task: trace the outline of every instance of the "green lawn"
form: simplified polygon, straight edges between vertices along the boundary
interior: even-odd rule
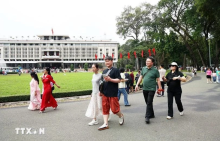
[[[75,73],[66,73],[66,75],[63,74],[65,73],[56,73],[58,74],[52,73],[52,75],[57,84],[61,86],[61,87],[59,90],[55,85],[55,88],[54,93],[63,92],[81,91],[84,90],[91,90],[92,88],[92,83],[91,81],[93,73],[91,72],[79,72]],[[0,86],[1,84],[0,91],[0,97],[8,96],[23,95],[29,95],[30,93],[30,82],[32,78],[31,78],[30,74],[21,74],[21,76],[20,76],[16,74],[10,74],[6,75],[0,75]],[[39,86],[42,91],[42,83],[40,79],[40,83]],[[42,74],[40,73],[38,73],[39,80]],[[136,75],[136,71],[134,74]]]
[[[66,92],[75,91],[86,90],[90,90],[92,89],[92,85],[91,81],[93,73],[92,72],[88,72],[82,73],[78,72],[76,73],[66,73],[66,75],[65,75],[62,73],[56,73],[58,74],[52,73],[52,75],[57,84],[61,86],[61,87],[59,90],[55,85],[55,88],[54,93],[59,92]],[[30,85],[29,85],[32,78],[31,78],[30,74],[22,74],[21,76],[14,74],[11,74],[7,75],[0,75],[0,85],[1,83],[0,92],[0,97],[6,96],[23,95],[29,95],[30,93]],[[42,89],[42,83],[40,79],[40,89]],[[38,74],[39,79],[42,74]]]
[[[52,73],[52,75],[57,84],[61,86],[61,87],[59,90],[55,85],[55,88],[54,93],[63,92],[81,91],[84,90],[91,90],[92,88],[92,83],[91,81],[93,73],[91,72],[79,72],[75,73],[66,73],[66,75],[65,75],[62,73],[56,73],[58,74]],[[29,95],[30,93],[30,88],[29,84],[31,80],[31,78],[29,74],[23,74],[20,76],[16,74],[10,74],[8,75],[0,75],[0,97],[8,96],[25,95]],[[40,88],[42,91],[42,83],[40,79]],[[39,80],[42,74],[38,73]],[[134,76],[136,76],[136,73],[138,72],[134,72]]]

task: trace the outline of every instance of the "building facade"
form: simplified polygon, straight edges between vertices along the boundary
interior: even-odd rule
[[[37,40],[0,40],[0,63],[5,63],[7,67],[17,67],[19,66],[26,69],[33,68],[55,67],[58,68],[69,68],[70,64],[74,64],[74,68],[83,68],[84,64],[87,63],[89,64],[89,68],[93,63],[104,63],[103,56],[114,56],[113,60],[114,64],[118,61],[118,42],[107,40],[70,40],[69,36],[65,35],[38,35],[39,39]],[[95,57],[97,54],[97,60]]]

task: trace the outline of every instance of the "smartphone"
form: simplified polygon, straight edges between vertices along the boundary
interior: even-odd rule
[[[102,74],[103,78],[106,77],[108,76],[106,74]]]

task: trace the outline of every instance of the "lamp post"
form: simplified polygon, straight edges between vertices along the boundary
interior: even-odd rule
[[[210,47],[210,42],[211,42],[209,38],[209,59],[210,67],[212,67],[211,64],[211,60]]]

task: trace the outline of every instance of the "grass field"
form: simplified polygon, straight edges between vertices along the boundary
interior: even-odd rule
[[[55,85],[55,88],[54,93],[59,92],[66,92],[75,91],[86,90],[90,90],[92,89],[92,85],[91,81],[93,73],[91,72],[87,72],[83,73],[77,72],[79,73],[66,73],[66,75],[65,75],[62,73],[56,73],[58,74],[52,73],[52,75],[57,84],[61,86],[61,87],[59,90]],[[24,95],[29,95],[30,93],[30,82],[32,78],[31,78],[30,74],[22,74],[21,76],[14,74],[11,74],[7,75],[0,75],[0,86],[1,84],[0,91],[0,95],[1,97],[5,96]],[[40,83],[39,86],[42,91],[42,83],[40,79]],[[41,74],[38,73],[39,80]]]
[[[58,74],[52,73],[52,75],[57,84],[61,86],[61,87],[59,90],[55,85],[55,88],[54,93],[61,92],[68,92],[86,90],[91,90],[92,88],[92,81],[91,83],[93,73],[91,72],[79,72],[75,73],[66,73],[66,75],[63,74],[65,73],[56,73]],[[23,74],[20,76],[16,74],[9,74],[7,75],[0,75],[0,86],[1,84],[0,91],[0,97],[8,96],[23,95],[29,95],[30,93],[30,82],[32,78],[31,78],[30,74]],[[42,91],[42,83],[40,79],[40,83],[39,86]],[[38,73],[39,80],[42,74],[40,73]]]
[[[54,93],[63,92],[81,91],[84,90],[91,90],[92,88],[92,83],[91,81],[93,73],[91,72],[79,72],[75,73],[66,73],[66,75],[65,75],[62,73],[56,73],[58,74],[52,73],[52,75],[57,84],[61,86],[61,87],[59,90],[55,85],[55,88]],[[29,95],[30,93],[30,86],[29,84],[32,78],[31,78],[30,74],[23,74],[20,76],[16,74],[9,74],[7,75],[0,75],[0,97],[8,96],[25,95]],[[42,89],[42,83],[40,79],[40,84],[39,84],[41,91]],[[42,74],[40,73],[38,73],[39,80]],[[134,72],[134,76],[135,76],[137,72]]]

